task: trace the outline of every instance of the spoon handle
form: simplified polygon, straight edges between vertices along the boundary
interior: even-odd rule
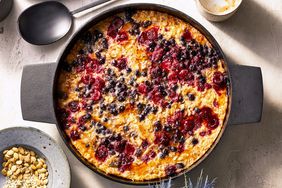
[[[105,3],[109,1],[112,1],[110,0],[95,0],[95,1],[82,7],[75,10],[71,11],[72,16],[73,15],[88,9],[93,7],[96,6],[100,5],[101,4]]]

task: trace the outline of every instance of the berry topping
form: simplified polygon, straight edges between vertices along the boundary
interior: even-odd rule
[[[208,128],[212,130],[218,127],[219,123],[219,121],[217,115],[213,113],[211,109],[207,107],[205,107],[201,109],[199,115],[201,119],[203,122],[207,127]]]
[[[227,76],[220,72],[215,72],[213,76],[213,79],[212,80],[214,85],[213,86],[214,89],[220,94],[219,92],[224,89],[226,88],[227,84],[229,84],[229,80]]]
[[[141,160],[147,163],[148,161],[156,157],[156,152],[152,150],[149,151],[149,152],[142,156]]]
[[[122,57],[118,59],[113,61],[112,64],[112,65],[116,67],[120,70],[125,69],[127,64],[127,58]]]
[[[149,43],[157,39],[158,37],[158,27],[153,27],[151,28],[146,30],[141,33],[138,39],[139,43],[147,45],[149,45]]]
[[[71,111],[74,112],[78,111],[80,109],[78,101],[73,101],[68,104],[68,105]]]
[[[215,72],[213,76],[213,82],[215,85],[222,86],[220,85],[224,84],[224,77],[223,73],[219,72]]]
[[[108,156],[108,149],[105,145],[101,145],[96,149],[95,154],[96,159],[102,162],[104,162]]]
[[[186,41],[191,41],[192,37],[192,36],[189,30],[186,28],[182,36],[183,36]]]
[[[128,41],[126,40],[128,40],[128,36],[126,32],[124,31],[120,32],[119,32],[116,38],[118,42]]]
[[[124,153],[125,151],[125,154],[129,155],[133,155],[135,151],[135,149],[133,145],[129,143],[126,143],[125,149]]]
[[[124,140],[119,140],[114,143],[114,148],[116,152],[122,153],[124,150],[126,145],[126,141]]]
[[[116,16],[112,21],[109,27],[108,28],[107,35],[113,38],[116,38],[117,35],[119,30],[124,24],[124,22],[120,17]]]
[[[147,94],[148,90],[146,89],[148,89],[146,85],[147,84],[142,83],[140,84],[139,84],[138,88],[138,92],[142,94]]]
[[[189,165],[186,161],[195,160],[201,157],[213,143],[218,134],[223,123],[228,101],[228,91],[229,81],[224,62],[220,54],[205,37],[195,30],[192,26],[165,14],[151,19],[154,11],[149,14],[140,14],[139,9],[133,17],[134,11],[126,11],[124,15],[120,13],[104,22],[99,23],[84,34],[64,61],[61,67],[62,71],[58,81],[60,88],[55,92],[58,104],[56,111],[60,117],[59,122],[72,141],[79,144],[73,147],[81,146],[82,155],[90,154],[90,160],[94,164],[103,164],[96,167],[105,172],[110,167],[112,175],[118,175],[136,181],[141,181],[151,177],[156,178],[164,178],[164,173],[168,177],[185,170]],[[163,172],[159,173],[154,171],[159,164],[167,164],[162,167]],[[176,23],[176,25],[159,24],[159,22],[168,19],[173,21],[164,23]],[[180,33],[180,35],[171,36],[171,33]],[[136,172],[142,168],[142,173]],[[163,177],[156,176],[161,173]],[[210,93],[216,91],[216,95]]]
[[[165,173],[167,176],[171,176],[175,175],[177,169],[175,165],[170,165],[172,166],[167,166],[165,169]]]
[[[123,172],[130,169],[131,167],[132,162],[133,164],[134,158],[125,154],[121,154],[119,158],[119,162],[118,169],[119,171]]]
[[[70,136],[73,141],[80,139],[80,135],[79,134],[76,130],[72,130],[70,133]]]
[[[163,132],[161,133],[156,132],[155,137],[154,143],[157,144],[161,145],[168,146],[170,142],[170,138],[169,134]]]

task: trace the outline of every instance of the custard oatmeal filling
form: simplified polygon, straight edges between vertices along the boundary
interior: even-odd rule
[[[87,161],[106,173],[136,181],[150,180],[170,176],[183,171],[188,168],[201,158],[211,147],[221,131],[227,113],[229,80],[223,59],[203,34],[186,22],[165,13],[145,10],[123,12],[100,22],[87,31],[77,42],[67,56],[61,69],[56,91],[57,99],[57,114],[61,125],[70,139],[72,144]]]

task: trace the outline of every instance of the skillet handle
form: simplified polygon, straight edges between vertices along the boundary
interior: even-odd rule
[[[54,114],[53,103],[53,99],[52,90],[54,77],[57,65],[56,63],[51,63],[47,64],[43,64],[29,65],[24,66],[22,75],[21,86],[21,103],[22,115],[24,120],[43,122],[50,123],[55,123],[56,121]]]
[[[261,68],[257,67],[238,65],[232,64],[229,68],[231,74],[232,88],[232,104],[231,111],[228,124],[233,124],[231,125],[239,124],[243,124],[260,122],[261,120],[263,105],[263,84]]]

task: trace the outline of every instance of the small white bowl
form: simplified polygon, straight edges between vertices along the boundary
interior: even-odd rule
[[[216,22],[220,22],[225,20],[231,17],[238,9],[242,2],[242,0],[236,0],[236,2],[235,6],[228,9],[224,11],[220,12],[218,12],[212,11],[207,8],[209,3],[217,0],[195,0],[196,2],[197,7],[202,15],[208,20],[211,21]]]

